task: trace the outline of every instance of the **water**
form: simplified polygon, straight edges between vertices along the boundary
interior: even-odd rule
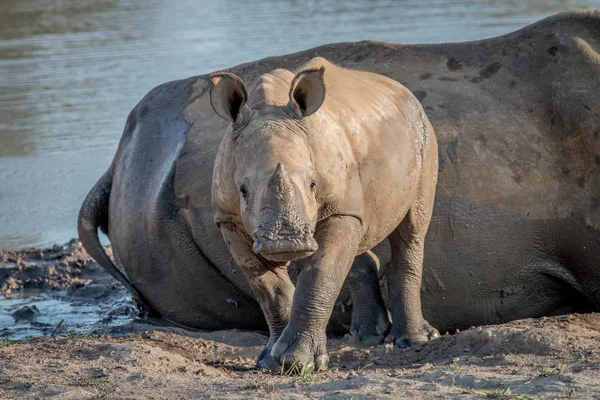
[[[151,88],[166,81],[204,73],[264,57],[289,53],[331,42],[371,39],[403,43],[446,42],[478,39],[508,33],[548,15],[577,8],[600,8],[600,0],[549,0],[531,1],[509,0],[450,1],[434,0],[382,0],[342,3],[338,0],[301,1],[257,0],[174,1],[78,0],[2,0],[0,7],[0,195],[0,248],[19,248],[65,242],[76,235],[76,216],[80,205],[88,191],[110,164],[129,111]]]
[[[113,327],[120,326],[133,321],[136,314],[129,296],[122,296],[118,299],[114,296],[94,300],[87,298],[75,299],[64,290],[51,293],[37,290],[30,290],[19,293],[11,298],[0,297],[0,339],[5,338],[13,340],[18,340],[36,336],[44,336],[89,333],[100,331]],[[12,315],[25,307],[35,310],[31,315],[31,319],[17,319]]]

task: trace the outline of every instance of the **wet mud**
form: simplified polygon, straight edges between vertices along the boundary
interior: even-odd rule
[[[137,316],[137,312],[127,291],[87,255],[78,241],[74,240],[64,245],[56,245],[49,249],[29,249],[18,251],[0,250],[0,338],[19,340],[35,336],[48,336],[72,333],[90,333],[97,332],[133,321]]]

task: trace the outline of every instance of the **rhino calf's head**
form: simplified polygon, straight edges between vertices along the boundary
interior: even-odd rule
[[[325,88],[323,80],[323,68],[301,71],[286,86],[287,103],[277,102],[269,98],[250,107],[247,103],[248,95],[240,78],[230,73],[219,73],[211,75],[212,86],[210,94],[211,105],[217,114],[232,124],[232,139],[233,159],[235,166],[234,181],[239,193],[239,211],[245,230],[254,240],[253,251],[267,259],[277,262],[288,262],[312,255],[319,248],[314,236],[319,207],[317,199],[318,179],[308,135],[310,134],[305,118],[317,111],[325,99]]]

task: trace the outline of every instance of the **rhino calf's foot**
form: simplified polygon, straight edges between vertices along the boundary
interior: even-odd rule
[[[270,353],[272,348],[272,343],[268,343],[258,355],[256,364],[256,368],[263,369],[272,370],[274,371],[280,368],[279,364],[274,360]]]
[[[390,331],[390,325],[386,310],[384,309],[378,309],[370,315],[369,321],[353,317],[352,321],[352,325],[349,332],[346,336],[347,338],[356,343],[365,346],[373,346],[383,343],[387,333]]]
[[[316,334],[300,330],[292,326],[288,326],[274,345],[271,351],[271,357],[277,364],[277,368],[291,374],[301,374],[313,371],[321,371],[327,369],[329,358],[326,349],[326,332]]]
[[[393,343],[401,347],[407,347],[424,344],[430,340],[435,339],[440,337],[439,331],[430,325],[427,321],[423,320],[422,327],[420,330],[411,332],[403,332],[397,324],[393,324],[389,334],[388,335],[385,340],[386,343]]]

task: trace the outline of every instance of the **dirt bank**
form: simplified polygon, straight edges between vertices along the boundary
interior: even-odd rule
[[[176,329],[160,328],[143,323],[109,324],[105,319],[121,301],[128,301],[123,290],[86,256],[77,241],[48,250],[0,251],[0,286],[4,296],[19,297],[24,289],[61,294],[64,300],[106,304],[106,308],[97,310],[99,323],[81,331],[65,328],[40,331],[45,337],[30,338],[22,343],[0,338],[0,398],[118,399],[209,398],[387,398],[580,398],[585,399],[600,398],[600,313],[514,321],[508,324],[475,328],[453,335],[447,335],[420,348],[402,349],[386,346],[358,349],[338,339],[330,339],[331,370],[320,374],[296,377],[253,370],[254,358],[267,339],[259,333],[232,331],[191,333]],[[35,322],[37,313],[30,318]]]
[[[580,398],[585,399],[600,398],[600,313],[517,321],[509,324],[472,329],[452,336],[445,336],[418,349],[400,349],[384,346],[362,349],[349,347],[335,340],[331,341],[332,370],[312,376],[290,377],[253,370],[253,359],[267,338],[256,333],[229,331],[191,334],[176,330],[157,329],[138,325],[119,329],[119,334],[131,329],[127,336],[75,336],[32,339],[29,343],[5,343],[0,350],[0,398],[26,398],[51,397],[63,399],[121,398],[150,399],[175,398],[189,399],[200,398],[404,398]]]

